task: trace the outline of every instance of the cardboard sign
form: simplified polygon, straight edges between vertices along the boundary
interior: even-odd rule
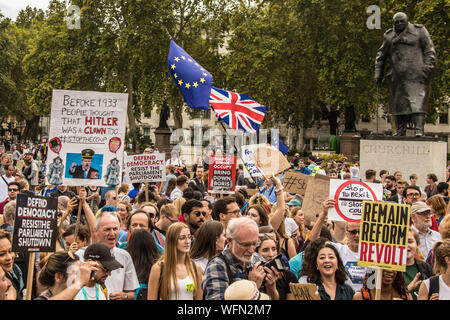
[[[406,268],[407,255],[408,235],[410,215],[410,205],[392,204],[383,202],[363,201],[363,212],[361,220],[359,243],[359,253],[358,266],[367,267],[372,267],[377,266],[383,269],[393,270],[405,272]]]
[[[360,175],[360,171],[358,167],[350,167],[351,179],[351,180],[356,181],[361,181]]]
[[[294,193],[304,197],[306,190],[309,181],[314,179],[314,177],[309,175],[306,175],[302,173],[288,171],[284,174],[283,185],[283,186],[286,192]]]
[[[279,150],[273,146],[268,144],[259,144],[254,152],[250,156],[254,163],[256,163],[256,167],[263,176],[268,177],[271,175],[277,176],[277,175],[292,167],[289,162]]]
[[[291,292],[294,296],[295,300],[321,300],[320,295],[319,295],[317,286],[314,284],[289,283],[290,288]]]
[[[310,221],[316,221],[323,209],[322,206],[323,201],[327,200],[329,196],[330,181],[330,177],[319,174],[316,174],[308,183],[305,193],[304,199],[302,205],[302,209],[304,213],[306,218]]]
[[[250,197],[258,193],[260,191],[257,189],[246,189],[248,196]]]
[[[328,214],[328,220],[355,222],[360,222],[361,218],[363,201],[367,200],[374,201],[382,200],[383,192],[383,188],[382,184],[374,183],[367,183],[359,181],[332,179],[330,182],[329,197],[335,199],[335,206],[329,209]]]
[[[236,156],[212,156],[210,159],[208,179],[208,192],[212,193],[233,194],[235,190],[236,176]]]
[[[151,154],[145,154],[125,156],[125,160],[124,165],[126,177],[126,181],[129,183],[146,182],[156,182],[165,181],[166,177],[165,162],[165,153],[155,153]]]
[[[49,140],[49,148],[47,162],[48,167],[46,177],[47,184],[51,185],[84,186],[117,186],[121,181],[121,165],[123,161],[123,155],[127,112],[128,94],[124,93],[93,92],[89,91],[54,90],[52,98]]]
[[[56,248],[57,227],[58,201],[56,197],[49,197],[33,196],[26,194],[18,194],[17,199],[16,212],[12,240],[12,251],[17,252],[27,251],[32,252],[54,252]]]
[[[243,145],[241,150],[241,158],[244,164],[244,177],[248,178],[252,176],[254,177],[252,178],[261,178],[262,176],[261,174],[256,167],[256,163],[253,160],[251,156],[255,151],[257,149],[258,145]]]

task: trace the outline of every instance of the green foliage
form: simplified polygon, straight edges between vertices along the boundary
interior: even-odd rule
[[[143,153],[144,149],[147,147],[154,147],[154,145],[151,139],[149,138],[144,137],[144,136],[139,129],[135,130],[127,130],[125,136],[125,151],[129,154],[139,154]],[[130,143],[132,146],[132,148],[129,148]]]
[[[322,167],[326,167],[328,162],[331,161],[339,162],[343,162],[347,161],[347,157],[345,155],[341,154],[323,154],[325,155],[320,154],[316,157],[321,158],[325,159],[324,160],[323,164],[322,162]]]

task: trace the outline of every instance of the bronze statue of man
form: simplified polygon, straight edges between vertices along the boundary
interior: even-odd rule
[[[410,121],[414,124],[415,136],[420,138],[424,133],[425,113],[427,113],[427,107],[429,92],[430,77],[434,68],[434,63],[436,59],[436,54],[434,46],[430,36],[426,28],[422,25],[409,23],[406,13],[399,12],[394,15],[393,19],[394,23],[394,27],[386,31],[383,37],[383,44],[379,49],[377,54],[375,68],[375,78],[377,85],[380,85],[383,79],[385,62],[389,60],[391,71],[386,75],[390,85],[390,113],[396,118],[396,136],[405,136],[407,123]]]

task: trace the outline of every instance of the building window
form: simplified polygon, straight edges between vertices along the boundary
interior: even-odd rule
[[[439,112],[439,124],[446,124],[450,123],[448,121],[448,110],[445,112]]]
[[[193,119],[197,119],[201,117],[204,119],[210,119],[211,115],[211,111],[210,109],[206,110],[196,109],[191,112],[191,118]]]
[[[150,138],[150,128],[146,127],[144,128],[143,129],[144,138]]]

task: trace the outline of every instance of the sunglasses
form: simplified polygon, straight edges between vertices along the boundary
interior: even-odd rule
[[[14,189],[16,188],[12,189],[8,188],[8,192],[17,192],[20,190],[18,189]]]
[[[353,230],[349,231],[351,230],[347,231],[352,235],[354,236],[355,235],[360,233],[360,231],[358,230]]]
[[[192,213],[196,215],[196,217],[200,217],[200,215],[203,215],[203,217],[206,217],[206,212],[200,211],[196,211]]]

